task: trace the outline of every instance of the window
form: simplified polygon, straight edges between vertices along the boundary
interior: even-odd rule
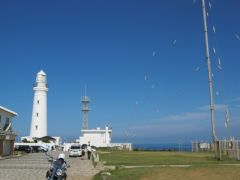
[[[9,124],[10,122],[10,120],[7,116],[6,121],[5,125],[6,124]]]
[[[6,121],[4,126],[3,129],[5,132],[9,126],[10,122],[10,120],[7,116],[6,118]]]
[[[37,118],[39,115],[39,113],[36,113]]]
[[[39,102],[41,101],[37,100],[37,104],[39,104]]]
[[[35,127],[36,131],[38,128],[37,124]]]

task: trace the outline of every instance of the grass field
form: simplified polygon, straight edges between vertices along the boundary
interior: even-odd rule
[[[100,154],[101,161],[106,161],[107,166],[108,165],[163,165],[176,164],[174,165],[181,164],[216,164],[221,163],[224,161],[219,161],[214,158],[214,154],[212,153],[202,153],[180,152],[172,152],[150,151],[134,151],[130,152],[112,151],[114,152]],[[237,163],[237,161],[231,160],[226,160],[223,162],[228,163]]]
[[[185,152],[187,153],[175,152],[154,152],[148,151],[126,152],[112,151],[114,152],[100,154],[100,160],[106,163],[104,165],[114,165],[118,169],[109,171],[111,174],[110,179],[116,180],[125,179],[123,180],[134,179],[146,180],[151,179],[155,180],[162,179],[174,179],[181,180],[192,179],[203,180],[207,179],[212,180],[234,180],[240,179],[240,166],[240,162],[232,160],[219,161],[214,158],[214,154],[210,153],[193,153]],[[150,165],[192,165],[189,167],[144,167]],[[94,177],[94,180],[101,179],[100,173]],[[137,166],[133,168],[129,168],[129,166]],[[143,167],[137,167],[142,165]]]

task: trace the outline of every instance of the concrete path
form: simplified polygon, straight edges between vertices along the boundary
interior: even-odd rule
[[[48,157],[43,153],[32,153],[21,157],[19,157],[8,159],[4,159],[0,160],[0,180],[41,180],[45,179],[45,176],[47,171],[50,167],[51,165],[48,161]],[[68,152],[63,152],[66,156],[66,160],[70,166],[67,171],[68,176],[68,180],[89,180],[97,173],[101,170],[103,169],[103,167],[100,162],[95,168],[94,168],[91,160],[87,160],[86,157],[80,158],[79,157],[75,158],[69,158],[68,156]],[[55,157],[57,157],[60,152],[52,152],[51,154]]]
[[[132,168],[146,168],[161,167],[172,167],[176,168],[174,167],[183,168],[190,167],[193,165],[137,165],[133,166],[123,166],[123,168],[129,168],[127,169]]]

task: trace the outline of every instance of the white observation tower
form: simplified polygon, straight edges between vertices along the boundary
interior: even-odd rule
[[[36,81],[33,88],[34,92],[33,108],[32,113],[32,117],[30,133],[30,137],[33,138],[40,138],[46,136],[47,136],[47,90],[48,92],[47,84],[46,73],[41,70],[41,71],[37,73],[36,80]]]

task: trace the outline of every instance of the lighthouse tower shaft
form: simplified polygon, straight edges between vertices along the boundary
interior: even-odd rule
[[[83,130],[87,130],[88,128],[88,112],[90,111],[89,106],[90,101],[89,97],[85,95],[84,97],[83,95],[81,102],[82,100],[82,111],[83,115],[82,128]]]
[[[31,138],[40,138],[46,136],[47,136],[47,90],[48,92],[46,75],[42,70],[37,74],[36,81],[33,88],[34,92],[33,108],[32,113],[32,119],[30,133]]]

